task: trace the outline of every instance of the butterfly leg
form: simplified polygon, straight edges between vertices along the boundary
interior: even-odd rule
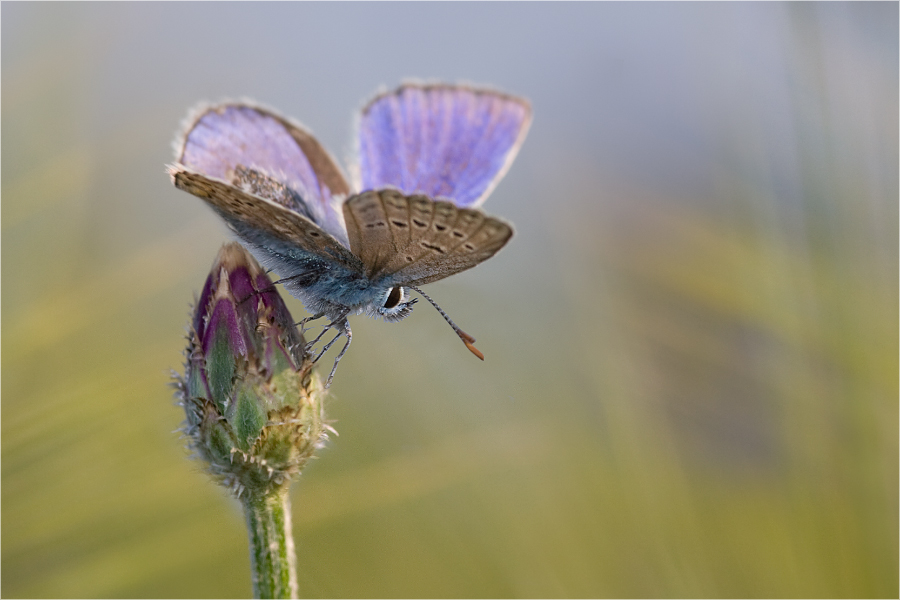
[[[325,385],[327,389],[330,385],[336,371],[337,365],[346,352],[350,344],[352,337],[352,332],[346,318],[342,317],[341,319],[332,321],[323,330],[313,341],[306,345],[306,352],[311,354],[311,349],[324,335],[329,330],[334,329],[338,332],[333,339],[329,341],[315,357],[312,361],[314,363],[318,362],[322,357],[337,341],[342,336],[347,338],[347,341],[336,358],[332,369]]]
[[[315,339],[305,345],[305,352],[308,354],[312,354],[312,349],[320,340],[325,334],[328,331],[332,328],[332,324],[324,327],[322,331]],[[317,357],[313,362],[317,361],[319,357]]]
[[[345,318],[342,323],[338,324],[342,331],[327,345],[329,346],[335,342],[342,334],[348,339],[345,344],[335,359],[335,361],[331,372],[325,384],[325,388],[331,387],[330,386],[337,368],[338,363],[347,351],[352,340],[352,332],[348,322]]]
[[[324,316],[324,313],[320,313],[307,317],[303,319],[299,322],[294,325],[300,327],[300,331],[301,335],[307,330],[304,327],[305,324],[312,321],[320,318]]]

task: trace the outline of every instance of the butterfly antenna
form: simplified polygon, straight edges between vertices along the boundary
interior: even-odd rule
[[[441,308],[438,304],[419,288],[414,286],[407,286],[416,291],[434,306],[456,333],[467,347],[475,356],[484,361],[484,355],[474,346],[475,338],[465,332],[459,328]]]

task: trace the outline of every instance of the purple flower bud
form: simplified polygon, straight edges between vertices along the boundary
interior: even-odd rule
[[[177,381],[178,395],[186,413],[184,431],[195,454],[209,464],[209,473],[240,496],[244,490],[263,491],[286,484],[303,466],[325,439],[322,405],[323,389],[317,377],[313,377],[311,360],[305,353],[305,342],[282,299],[269,278],[253,257],[237,243],[230,243],[220,250],[194,311],[186,354],[185,375]]]

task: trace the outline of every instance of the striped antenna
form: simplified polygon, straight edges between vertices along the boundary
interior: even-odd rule
[[[484,355],[474,346],[475,338],[471,336],[459,328],[449,317],[434,300],[431,299],[428,295],[418,288],[414,286],[407,286],[416,291],[434,306],[453,329],[467,347],[475,356],[484,361]]]

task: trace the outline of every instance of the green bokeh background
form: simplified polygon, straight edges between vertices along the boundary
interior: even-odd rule
[[[327,409],[339,433],[291,491],[302,595],[325,597],[758,597],[898,597],[898,4],[705,4],[242,4],[2,4],[2,596],[7,597],[240,597],[250,595],[248,550],[238,505],[188,461],[176,431],[182,416],[167,387],[169,369],[180,365],[187,310],[227,232],[203,203],[173,188],[163,171],[178,122],[198,100],[249,96],[300,119],[339,157],[352,156],[352,112],[379,87],[412,77],[490,84],[532,99],[536,121],[519,157],[484,208],[517,224],[517,235],[498,257],[427,290],[478,343],[488,360],[477,362],[427,304],[399,325],[355,317],[353,345],[338,372]],[[291,298],[295,318],[305,311]]]

